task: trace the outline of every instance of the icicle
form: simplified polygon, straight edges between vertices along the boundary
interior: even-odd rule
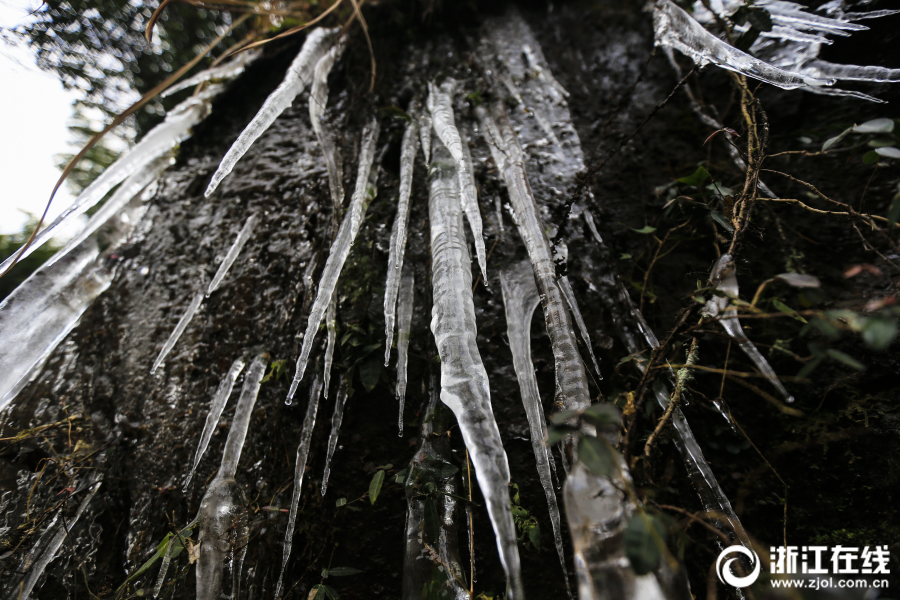
[[[555,101],[559,102],[564,98],[568,98],[569,94],[564,88],[553,76],[548,70],[544,70],[541,65],[543,57],[539,57],[537,52],[528,44],[524,44],[522,50],[534,74],[549,87],[553,96]]]
[[[518,229],[527,249],[541,295],[543,309],[555,361],[557,392],[567,410],[583,409],[590,405],[586,374],[578,351],[570,316],[565,306],[562,294],[557,281],[549,241],[525,172],[523,152],[509,122],[503,104],[495,103],[493,107],[494,118],[485,110],[477,111],[485,132],[497,131],[498,140],[487,139],[488,143],[498,144],[498,154],[506,157],[500,168],[516,215]]]
[[[821,31],[834,34],[841,35],[846,31],[863,31],[870,28],[843,20],[826,17],[805,12],[804,7],[792,2],[785,2],[778,0],[762,0],[759,5],[769,11],[773,24],[816,31]]]
[[[308,35],[300,52],[289,68],[282,83],[268,97],[260,110],[234,143],[223,158],[204,195],[209,197],[253,143],[257,139],[263,134],[281,113],[292,104],[294,99],[305,90],[313,78],[314,70],[318,62],[329,49],[338,30],[332,29],[316,28]]]
[[[580,331],[584,342],[587,347],[599,379],[603,378],[596,358],[594,354],[587,327],[579,308],[570,282],[567,276],[561,276],[558,280],[562,294],[566,301]]]
[[[424,153],[426,166],[430,165],[431,147],[433,121],[428,111],[421,111],[418,116],[419,126],[419,134],[423,151]]]
[[[457,169],[452,167],[450,154],[443,144],[435,144],[429,205],[433,278],[433,316],[431,325],[441,361],[441,399],[456,415],[466,446],[469,450],[494,529],[501,562],[507,574],[509,598],[516,600],[524,597],[515,529],[508,496],[509,472],[506,456],[491,408],[488,380],[477,346],[470,257],[464,234],[459,196]]]
[[[196,567],[196,596],[198,600],[219,600],[222,592],[224,569],[228,558],[238,551],[238,558],[235,562],[234,593],[239,582],[239,574],[249,535],[245,497],[234,478],[262,381],[270,356],[265,352],[256,357],[248,368],[226,442],[219,469],[203,498],[198,512],[200,552]]]
[[[590,473],[579,461],[572,467],[564,487],[566,514],[569,523],[578,575],[578,593],[580,600],[604,600],[610,598],[621,600],[688,600],[692,598],[682,572],[670,570],[668,560],[662,558],[654,570],[643,575],[636,575],[625,553],[624,533],[628,520],[636,515],[635,505],[627,499],[621,486],[630,485],[630,481],[615,481]],[[620,470],[627,472],[624,462],[620,460]]]
[[[176,545],[176,537],[173,536],[169,538],[166,549],[161,564],[155,585],[153,590],[152,597],[157,598],[160,593],[165,580],[170,563],[172,554]]]
[[[736,314],[737,308],[731,305],[731,299],[738,299],[739,291],[734,262],[730,254],[723,254],[718,260],[714,266],[710,276],[710,283],[716,282],[716,289],[724,293],[726,297],[713,296],[707,303],[703,310],[703,315],[712,318],[717,318],[719,323],[729,336],[739,345],[742,350],[754,363],[759,370],[782,395],[789,403],[795,400],[783,386],[772,368],[744,333]]]
[[[454,464],[448,436],[449,414],[445,408],[439,405],[436,378],[432,375],[432,394],[423,414],[431,415],[430,420],[423,420],[419,446],[408,466],[408,474],[404,483],[407,501],[406,542],[401,600],[419,600],[436,596],[454,600],[468,600],[470,596],[462,583],[466,579],[459,556],[457,534],[457,469]],[[429,592],[436,589],[441,590],[437,595]]]
[[[338,150],[330,134],[323,125],[323,116],[327,103],[329,90],[327,80],[329,73],[343,52],[346,38],[343,38],[320,58],[316,66],[309,101],[309,111],[310,119],[323,153],[329,178],[329,187],[331,194],[336,218],[339,218],[342,208],[344,194],[342,161]]]
[[[833,78],[839,80],[847,80],[871,82],[900,82],[900,69],[892,69],[876,66],[862,66],[837,64],[816,59],[806,63],[799,70],[803,73],[812,77],[823,78]]]
[[[709,32],[686,12],[669,0],[658,0],[654,12],[654,26],[657,45],[671,47],[686,55],[701,67],[711,63],[723,68],[763,81],[784,89],[794,89],[809,86],[833,85],[834,79],[825,80],[807,77],[775,67],[729,45]]]
[[[370,176],[379,130],[377,119],[373,118],[363,131],[359,155],[359,169],[355,189],[348,212],[343,221],[331,249],[322,274],[316,298],[311,309],[300,355],[297,360],[295,375],[290,387],[286,402],[290,404],[304,373],[315,336],[335,288],[342,269],[355,239],[369,204],[376,190],[374,183],[370,186]]]
[[[89,490],[86,496],[78,507],[74,516],[70,519],[64,521],[63,525],[52,538],[40,557],[31,568],[21,590],[16,590],[16,598],[23,600],[28,600],[37,582],[49,564],[53,560],[65,541],[69,533],[74,527],[99,489],[102,483],[98,474],[88,482]]]
[[[325,316],[327,333],[327,340],[324,364],[324,395],[327,400],[328,393],[331,376],[331,371],[336,340],[336,321],[337,299],[337,291],[335,290],[328,305]]]
[[[498,224],[499,233],[501,240],[505,238],[505,232],[503,220],[501,199],[499,195],[495,197],[495,213]]]
[[[544,441],[546,434],[545,417],[531,356],[531,344],[530,335],[532,316],[536,307],[540,304],[540,297],[534,279],[534,273],[529,263],[525,261],[500,271],[500,276],[510,349],[513,355],[513,363],[530,428],[532,446],[537,465],[538,474],[546,496],[556,549],[562,566],[567,589],[569,584],[560,525],[560,513],[552,481],[551,468],[552,458]]]
[[[187,327],[200,306],[204,298],[203,292],[197,292],[193,298],[184,314],[181,318],[170,336],[163,346],[152,367],[150,373],[154,374],[163,363],[166,357],[175,345]]]
[[[419,114],[418,103],[415,99],[407,110],[412,118],[406,128],[401,146],[399,201],[390,240],[387,280],[385,290],[384,306],[386,338],[384,367],[388,367],[393,339],[395,312],[407,240],[407,230],[409,218],[410,199],[414,167],[419,141],[417,136],[420,132],[417,120]]]
[[[306,465],[322,386],[320,379],[316,377],[311,385],[310,397],[300,436],[301,440],[297,450],[294,481],[289,517],[283,547],[283,559],[274,597],[279,600],[281,591],[285,569],[291,552],[293,536]]]
[[[144,169],[188,137],[190,130],[208,114],[209,103],[199,98],[191,98],[180,104],[167,115],[164,121],[149,131],[138,144],[126,152],[114,163],[110,166],[74,200],[72,204],[56,217],[53,221],[37,234],[29,247],[23,252],[15,252],[0,264],[0,273],[5,272],[15,261],[24,259],[57,234],[60,229],[70,223],[98,203],[117,185],[130,176]]]
[[[247,241],[252,234],[257,221],[257,215],[251,215],[247,220],[227,253],[220,266],[208,287],[206,294],[207,298],[220,287],[223,280]]]
[[[232,364],[225,376],[220,383],[212,401],[190,471],[183,486],[186,492],[200,461],[205,453],[212,436],[219,422],[220,417],[231,394],[236,381],[246,364],[244,358],[238,358]]]
[[[461,191],[460,200],[475,241],[476,253],[481,270],[483,282],[487,285],[486,262],[486,255],[481,218],[477,200],[477,190],[474,182],[473,169],[467,146],[456,126],[452,105],[452,99],[456,83],[452,78],[446,80],[439,88],[429,82],[428,108],[432,118],[434,130],[456,163]]]
[[[413,271],[408,266],[400,282],[399,316],[397,376],[396,394],[399,400],[398,435],[402,436],[403,432],[405,399],[407,383],[408,348],[410,336],[411,322],[414,308],[415,276]]]
[[[115,274],[115,264],[106,258],[127,240],[147,209],[142,195],[138,195],[129,204],[108,220],[106,226],[97,231],[50,266],[42,266],[0,303],[0,411],[4,408],[31,379],[39,373],[40,368],[56,347],[77,324],[81,316],[98,296],[109,287]],[[105,248],[102,254],[99,247]]]
[[[64,248],[56,253],[43,264],[41,268],[49,267],[65,256],[83,242],[122,210],[143,190],[160,176],[175,161],[170,155],[166,154],[155,159],[144,168],[129,176],[118,188],[110,199],[106,201],[90,219],[82,231],[68,242]]]
[[[225,81],[233,79],[243,73],[246,68],[261,55],[263,49],[259,48],[244,51],[237,53],[232,59],[225,63],[216,67],[202,71],[191,77],[165,90],[160,96],[164,98],[168,97],[180,91],[204,82],[215,81]]]
[[[323,477],[321,485],[321,495],[324,496],[326,492],[331,470],[331,462],[337,445],[345,407],[348,398],[347,385],[343,375],[341,375],[338,392],[336,400],[334,413],[332,417],[332,426],[328,442],[326,459]]]

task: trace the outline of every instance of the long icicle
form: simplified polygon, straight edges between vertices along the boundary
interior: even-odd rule
[[[331,471],[331,462],[338,442],[344,411],[348,397],[347,386],[344,376],[341,374],[334,411],[331,422],[332,426],[328,441],[327,451],[325,464],[321,486],[321,495],[325,496]]]
[[[330,132],[326,130],[323,124],[323,119],[328,97],[329,90],[327,81],[329,73],[343,52],[346,38],[343,38],[320,59],[315,67],[314,78],[310,92],[309,105],[309,113],[311,122],[324,155],[329,181],[329,186],[336,218],[339,218],[342,208],[344,194],[343,183],[343,171],[341,157]]]
[[[560,288],[575,321],[578,327],[593,363],[598,377],[602,380],[602,375],[600,371],[598,362],[595,356],[587,327],[580,310],[573,290],[570,282],[567,276],[563,276],[558,279]]]
[[[717,318],[720,325],[777,390],[790,403],[795,401],[792,395],[785,389],[772,368],[753,343],[749,340],[744,332],[736,315],[738,309],[731,305],[731,299],[738,299],[739,291],[734,262],[730,254],[723,254],[714,265],[710,278],[710,282],[717,282],[716,289],[725,293],[726,297],[713,296],[707,303],[702,311],[705,317]]]
[[[94,476],[89,482],[87,495],[79,506],[73,518],[65,521],[44,550],[41,556],[30,569],[23,586],[15,596],[18,600],[30,600],[32,590],[48,565],[53,560],[65,541],[69,533],[76,524],[99,489],[102,483],[99,476]]]
[[[456,84],[455,80],[449,78],[439,87],[429,83],[428,109],[433,120],[433,128],[438,137],[450,153],[456,163],[461,193],[460,200],[475,241],[476,253],[484,282],[487,286],[486,255],[481,218],[477,200],[477,192],[472,171],[471,157],[467,158],[467,151],[463,148],[464,142],[456,126],[452,105],[452,100]]]
[[[235,78],[245,71],[247,66],[256,60],[262,54],[262,48],[241,51],[227,62],[216,67],[202,71],[191,77],[186,79],[167,89],[159,97],[166,98],[180,91],[204,82],[229,80]]]
[[[234,479],[261,384],[270,357],[268,353],[262,353],[256,356],[248,369],[226,441],[219,469],[209,486],[201,502],[196,521],[199,525],[200,552],[196,568],[196,599],[201,600],[218,600],[222,592],[224,571],[229,554],[237,556],[232,567],[235,571],[233,597],[238,597],[236,589],[249,535],[246,502],[243,492]]]
[[[374,116],[363,130],[359,156],[359,167],[355,189],[348,212],[341,225],[337,237],[333,243],[320,280],[316,298],[311,309],[300,355],[297,360],[295,374],[285,403],[290,404],[304,373],[315,336],[335,288],[342,269],[355,239],[372,197],[369,193],[370,189],[370,176],[379,130],[379,123]],[[372,184],[371,190],[378,189]]]
[[[417,100],[413,100],[406,112],[412,117],[405,130],[401,146],[399,198],[390,241],[384,304],[386,341],[384,366],[388,367],[393,339],[396,306],[407,240],[407,233],[414,165],[419,143],[419,125],[417,119],[420,112]]]
[[[275,596],[276,600],[280,598],[284,575],[291,551],[294,531],[304,475],[309,452],[311,439],[315,424],[316,417],[322,386],[321,380],[316,376],[311,386],[310,396],[300,436],[300,443],[298,447],[295,466],[294,483],[288,522],[285,534],[281,570],[277,582]]]
[[[4,273],[14,262],[23,260],[58,233],[60,229],[76,219],[98,203],[117,185],[132,175],[142,170],[190,136],[191,129],[209,113],[209,104],[206,99],[222,89],[218,86],[203,98],[191,98],[180,104],[168,113],[164,121],[149,131],[138,144],[126,152],[110,166],[74,200],[72,204],[63,211],[48,225],[37,234],[31,244],[21,252],[15,252],[0,264],[0,273]]]
[[[567,590],[571,596],[560,522],[560,513],[552,480],[551,469],[552,456],[544,442],[546,435],[545,417],[531,356],[531,342],[530,335],[532,316],[540,301],[540,296],[534,280],[534,273],[529,263],[525,261],[500,271],[501,286],[506,317],[508,338],[523,404],[529,423],[532,447],[536,460],[538,473],[547,501],[554,538],[554,542],[564,574]]]
[[[265,132],[282,112],[292,104],[294,99],[305,90],[312,80],[317,63],[330,48],[337,29],[317,28],[310,32],[300,52],[289,68],[282,83],[268,97],[259,111],[224,156],[205,193],[206,198],[211,195],[253,143]]]
[[[251,236],[257,221],[257,215],[251,215],[246,221],[232,245],[229,249],[219,268],[214,276],[207,289],[206,296],[207,298],[220,287],[222,282],[245,244]]]
[[[685,11],[669,0],[658,0],[654,12],[654,26],[657,45],[671,47],[686,55],[701,67],[711,63],[721,67],[776,86],[785,89],[794,89],[810,86],[825,86],[834,84],[834,79],[816,79],[778,68],[737,49],[710,33]]]
[[[557,392],[567,410],[583,409],[591,405],[584,366],[579,354],[570,315],[566,308],[556,277],[549,241],[525,172],[523,152],[502,105],[494,102],[493,116],[482,106],[477,107],[476,112],[483,125],[487,143],[496,146],[495,160],[499,158],[503,160],[500,168],[514,208],[518,229],[527,249],[541,295],[544,314],[555,362]]]
[[[327,341],[324,362],[324,395],[327,400],[331,376],[331,372],[336,341],[336,332],[337,291],[335,290],[329,303],[327,308],[325,317],[327,333]]]
[[[524,596],[515,527],[513,522],[508,494],[509,470],[505,453],[491,406],[488,379],[476,343],[477,334],[474,307],[470,258],[464,234],[458,186],[458,173],[450,154],[443,144],[436,143],[432,149],[436,166],[432,170],[429,206],[433,275],[433,304],[431,325],[441,361],[441,399],[455,414],[475,468],[477,478],[494,528],[500,559],[506,573],[510,600],[521,600]]]
[[[172,333],[165,343],[150,370],[151,375],[155,373],[162,364],[169,353],[173,348],[193,318],[200,306],[204,298],[204,292],[197,292],[194,296]]]
[[[399,401],[398,435],[402,436],[403,432],[405,399],[406,395],[407,379],[408,351],[411,324],[414,306],[415,284],[415,274],[408,266],[400,283],[399,315],[398,352],[396,395]]]
[[[240,357],[234,361],[226,374],[222,379],[214,396],[205,423],[192,465],[185,482],[183,489],[187,490],[199,463],[205,453],[212,436],[218,424],[222,413],[235,385],[236,381],[246,364],[244,358]]]

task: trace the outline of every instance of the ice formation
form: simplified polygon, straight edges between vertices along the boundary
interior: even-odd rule
[[[495,160],[502,157],[503,162],[499,166],[515,212],[518,229],[527,249],[541,296],[545,319],[555,360],[557,391],[566,408],[571,410],[582,409],[590,405],[586,374],[578,351],[571,320],[556,278],[555,268],[548,238],[525,172],[523,152],[506,114],[505,108],[499,103],[493,103],[491,114],[486,111],[478,111],[487,143],[497,147]]]
[[[244,358],[240,357],[234,361],[226,374],[222,379],[212,400],[210,407],[192,465],[185,482],[183,489],[187,490],[198,465],[204,454],[219,422],[220,417],[231,394],[237,379],[246,365]]]
[[[257,215],[251,215],[246,221],[232,245],[229,249],[220,266],[209,285],[206,294],[207,298],[220,287],[222,282],[245,244],[252,234],[257,221]]]
[[[205,193],[208,198],[213,193],[221,181],[231,172],[235,165],[249,148],[268,128],[282,112],[292,104],[294,99],[305,90],[312,81],[317,63],[332,46],[337,29],[316,28],[310,32],[300,52],[289,68],[282,83],[268,97],[260,110],[224,156]]]
[[[573,290],[570,282],[567,276],[563,276],[558,279],[559,286],[575,321],[578,327],[593,363],[598,377],[602,380],[602,375],[600,371],[599,365],[594,353],[587,327],[580,310]]]
[[[154,374],[163,363],[168,354],[174,347],[200,307],[204,297],[204,292],[197,292],[193,297],[187,308],[170,336],[164,344],[154,363],[151,368],[151,374]]]
[[[14,262],[25,258],[57,234],[60,229],[72,222],[103,199],[114,187],[136,173],[146,168],[190,136],[190,130],[210,112],[208,99],[222,89],[217,87],[205,96],[187,99],[169,112],[163,122],[152,129],[133,147],[122,155],[117,161],[107,168],[63,211],[48,225],[37,234],[28,248],[14,253],[0,264],[0,273],[4,273]]]
[[[336,322],[337,300],[337,292],[335,291],[332,296],[327,308],[325,317],[327,334],[327,339],[324,363],[324,395],[327,400],[328,394],[336,340],[337,327]]]
[[[220,467],[203,497],[197,517],[199,528],[199,557],[196,564],[196,596],[198,600],[218,600],[222,593],[226,563],[233,573],[232,597],[239,597],[239,582],[243,559],[246,553],[249,534],[246,500],[240,487],[234,479],[261,384],[269,359],[267,352],[256,356],[248,368],[223,452]]]
[[[202,71],[167,89],[160,95],[163,99],[180,91],[205,82],[217,82],[231,80],[242,74],[247,67],[261,55],[263,49],[257,48],[239,52],[230,60],[218,66]]]
[[[282,564],[276,587],[275,598],[280,598],[284,574],[290,556],[299,503],[306,466],[322,388],[321,380],[316,376],[311,386],[310,397],[300,435],[301,439],[298,446],[295,467],[294,482],[288,522],[285,533]]]
[[[507,324],[507,332],[515,370],[523,403],[529,424],[532,448],[536,459],[538,474],[546,496],[556,549],[561,563],[567,588],[569,584],[560,524],[560,513],[552,480],[551,465],[553,458],[544,442],[547,435],[544,411],[531,357],[531,341],[530,336],[532,316],[541,299],[534,278],[533,268],[525,261],[500,270],[500,279]]]
[[[407,112],[412,117],[405,130],[401,146],[400,173],[400,185],[397,209],[390,240],[389,255],[385,291],[384,306],[386,339],[384,367],[388,367],[394,331],[395,313],[407,239],[410,203],[414,165],[419,143],[419,124],[417,120],[420,112],[418,104],[414,99]]]
[[[99,477],[94,476],[87,484],[87,494],[81,502],[72,518],[64,521],[63,525],[59,528],[41,554],[39,559],[32,565],[21,589],[16,591],[16,599],[29,600],[34,587],[49,564],[53,560],[65,541],[69,533],[76,524],[98,491],[102,483]]]
[[[355,191],[352,197],[348,213],[344,218],[325,264],[320,281],[316,298],[311,309],[300,355],[297,360],[295,375],[290,387],[286,403],[290,403],[303,376],[315,336],[338,281],[342,269],[369,205],[377,188],[370,179],[379,130],[378,121],[373,117],[363,131],[359,155],[359,165]]]
[[[714,266],[710,276],[710,282],[716,284],[716,289],[724,293],[726,297],[713,296],[706,304],[703,310],[704,316],[716,319],[729,336],[738,344],[741,349],[753,362],[759,370],[789,403],[795,400],[784,387],[767,361],[744,333],[737,316],[737,308],[731,304],[731,300],[739,298],[739,291],[735,265],[730,254],[723,254],[718,260]]]
[[[332,418],[332,426],[328,441],[326,459],[321,488],[321,494],[324,496],[326,492],[331,470],[331,462],[338,442],[344,411],[348,397],[346,380],[341,375],[334,411]]]
[[[321,57],[315,67],[314,76],[309,99],[309,113],[311,122],[324,155],[329,181],[329,186],[336,217],[340,215],[342,208],[344,193],[342,181],[343,177],[343,170],[341,157],[330,132],[326,130],[323,123],[325,110],[327,103],[329,90],[327,82],[328,76],[334,65],[340,57],[346,45],[346,38],[343,38]]]
[[[431,596],[429,590],[442,589],[440,597],[455,600],[464,600],[472,598],[462,584],[466,578],[460,563],[457,536],[458,511],[457,504],[457,468],[454,464],[447,431],[450,425],[447,412],[438,405],[438,391],[433,376],[431,396],[423,414],[433,417],[422,421],[419,447],[408,466],[408,474],[404,482],[407,501],[407,512],[404,568],[401,599],[406,600],[420,600]]]
[[[461,192],[460,200],[475,241],[476,253],[484,282],[487,283],[486,256],[481,218],[477,198],[477,191],[474,180],[471,158],[468,154],[468,148],[463,149],[465,143],[456,124],[452,106],[452,100],[456,85],[456,80],[448,79],[439,87],[429,83],[429,94],[427,104],[433,123],[434,132],[449,151],[456,164]]]
[[[476,326],[473,297],[470,258],[463,229],[458,172],[449,150],[440,142],[432,147],[434,162],[430,187],[429,212],[431,239],[433,284],[433,303],[431,327],[441,360],[441,401],[455,413],[466,446],[469,451],[495,533],[501,562],[507,574],[509,598],[520,599],[524,597],[516,535],[508,496],[509,468],[491,406],[488,380],[476,343]]]
[[[396,395],[399,401],[398,434],[402,436],[403,431],[404,411],[407,382],[408,350],[412,317],[414,308],[415,280],[414,272],[407,266],[400,283],[399,316],[399,328],[397,344],[398,352]]]
[[[106,222],[106,226],[95,232],[51,265],[46,265],[36,271],[0,303],[0,411],[4,408],[40,369],[41,365],[78,322],[82,315],[97,297],[109,287],[115,274],[115,262],[106,259],[130,237],[147,208],[140,194]]]

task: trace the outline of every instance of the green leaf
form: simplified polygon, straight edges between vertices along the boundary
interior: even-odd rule
[[[360,381],[367,392],[371,392],[377,384],[383,367],[382,362],[379,355],[371,355],[359,365],[359,371]]]
[[[552,426],[548,428],[548,435],[545,441],[545,446],[551,446],[561,441],[566,437],[578,431],[575,427],[565,426]]]
[[[650,226],[646,226],[640,229],[631,229],[637,233],[644,234],[648,234],[652,233],[656,231],[656,228]]]
[[[698,188],[709,178],[709,174],[703,166],[699,166],[695,172],[688,176],[677,179],[678,182],[693,186]]]
[[[514,517],[521,518],[527,518],[529,515],[528,511],[520,506],[513,505],[511,508],[511,512]]]
[[[822,147],[823,152],[827,150],[841,141],[854,130],[852,127],[845,130],[840,134],[827,140]]]
[[[597,475],[609,477],[615,475],[615,458],[612,450],[606,442],[598,438],[590,436],[584,436],[579,440],[578,449],[578,459],[591,471]]]
[[[346,505],[347,503],[347,498],[338,498],[336,502],[336,507],[341,507]]]
[[[409,469],[404,469],[394,474],[394,482],[397,483],[403,484],[405,483],[409,473]]]
[[[331,600],[339,600],[340,596],[334,589],[329,586],[325,584],[318,584],[316,587],[318,591],[315,597],[317,598],[320,596],[320,592],[324,592],[327,597]]]
[[[867,367],[852,357],[845,353],[834,349],[829,349],[825,351],[829,357],[845,364],[850,367],[863,372]]]
[[[583,416],[597,425],[618,425],[621,420],[619,409],[615,406],[611,404],[605,404],[597,403],[590,406],[583,411]]]
[[[626,526],[623,538],[626,555],[630,562],[632,567],[637,575],[643,575],[648,573],[657,566],[663,554],[665,535],[665,527],[661,521],[643,512],[638,512],[633,515]]]
[[[888,347],[896,336],[898,329],[898,323],[896,318],[892,317],[874,317],[867,320],[862,330],[862,337],[868,347],[874,350],[883,350]]]
[[[182,552],[183,548],[182,540],[190,537],[193,530],[192,525],[180,531],[180,539],[169,532],[158,545],[157,550],[140,568],[126,579],[118,589],[121,590],[127,584],[144,573],[159,560],[165,555],[169,543],[174,539],[174,545],[170,558],[175,558]]]
[[[356,568],[346,567],[334,567],[336,568],[329,569],[328,572],[330,576],[349,576],[365,572]]]
[[[853,127],[852,130],[857,133],[890,133],[893,131],[895,124],[893,120],[888,118],[878,118]]]
[[[374,504],[381,490],[383,484],[385,473],[383,470],[378,470],[373,477],[369,486],[369,495],[371,504]]]
[[[541,543],[540,528],[539,524],[535,523],[529,532],[529,539],[532,544],[536,550],[540,551],[541,547]]]
[[[807,320],[799,315],[792,309],[781,301],[777,299],[773,299],[772,302],[775,308],[784,314],[793,318],[803,323],[807,323]]]
[[[720,211],[711,211],[710,215],[713,220],[718,223],[729,232],[734,233],[734,227]]]
[[[581,411],[575,410],[568,410],[566,411],[562,411],[551,415],[551,423],[555,425],[562,425],[571,418],[579,416],[581,413]]]
[[[868,151],[863,155],[862,159],[864,164],[869,165],[876,163],[879,159],[879,154],[875,151]]]
[[[887,157],[889,158],[900,159],[900,149],[893,147],[882,147],[874,150],[874,152],[881,156]]]
[[[620,259],[623,260],[631,259],[632,257],[632,255],[627,253],[623,253],[622,255],[621,253]]]

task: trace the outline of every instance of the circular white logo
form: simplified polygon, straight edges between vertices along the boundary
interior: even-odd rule
[[[740,545],[733,545],[724,549],[717,558],[716,565],[716,571],[719,578],[722,582],[738,588],[743,588],[748,586],[755,582],[759,576],[761,568],[759,559],[755,552]],[[753,571],[748,575],[744,577],[739,577],[732,571],[731,566],[732,562],[739,559],[736,557],[726,559],[726,556],[733,553],[738,553],[746,556],[754,566]]]

